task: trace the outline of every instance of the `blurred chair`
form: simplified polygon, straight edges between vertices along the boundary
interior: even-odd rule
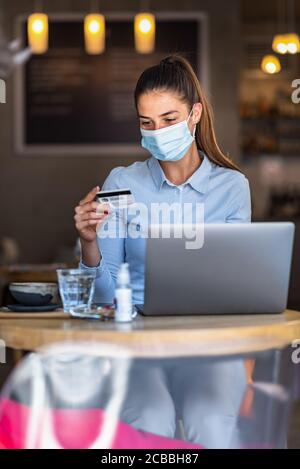
[[[127,393],[129,374],[132,361],[130,354],[126,349],[107,344],[91,343],[66,343],[52,346],[26,356],[15,369],[4,387],[0,402],[0,447],[16,449],[29,448],[114,448],[118,449],[131,448],[201,448],[188,442],[163,437],[135,429],[119,420],[121,409]]]

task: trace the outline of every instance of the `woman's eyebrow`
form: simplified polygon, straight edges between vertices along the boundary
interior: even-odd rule
[[[175,113],[179,113],[178,112],[177,110],[172,110],[167,112],[166,112],[160,115],[159,117],[161,117],[165,116],[169,114]]]
[[[168,111],[160,115],[159,117],[163,117],[170,114],[174,113],[178,113],[178,111],[176,110],[170,110],[172,111]],[[151,119],[150,117],[139,115],[140,118]]]

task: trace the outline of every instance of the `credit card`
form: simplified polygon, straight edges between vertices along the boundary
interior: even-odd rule
[[[118,190],[101,191],[96,194],[95,199],[97,201],[100,203],[107,204],[116,209],[126,208],[130,205],[134,203],[134,198],[130,189],[116,189]]]

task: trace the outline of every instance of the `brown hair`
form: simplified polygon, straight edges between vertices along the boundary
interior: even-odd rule
[[[239,170],[238,166],[227,156],[222,152],[217,143],[214,129],[212,108],[205,97],[200,83],[189,61],[180,55],[172,55],[163,59],[160,63],[145,70],[138,79],[134,94],[135,105],[136,109],[139,97],[143,94],[155,90],[169,90],[177,93],[182,101],[188,104],[191,109],[196,102],[202,103],[202,112],[200,121],[196,128],[196,142],[197,148],[203,151],[212,162],[220,166],[232,169]]]

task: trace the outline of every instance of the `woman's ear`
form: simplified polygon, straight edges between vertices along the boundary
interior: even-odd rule
[[[199,122],[201,118],[202,110],[202,103],[198,102],[199,103],[195,103],[193,107],[192,119],[194,124],[200,123]]]

